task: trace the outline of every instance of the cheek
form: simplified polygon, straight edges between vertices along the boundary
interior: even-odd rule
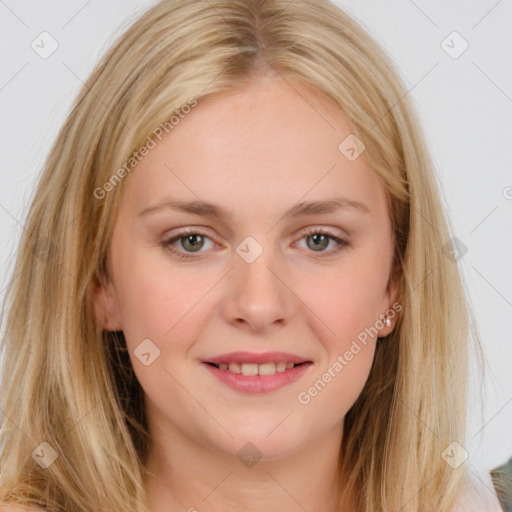
[[[179,401],[181,394],[180,387],[170,375],[177,375],[186,374],[186,368],[182,363],[194,341],[200,336],[202,315],[208,302],[205,297],[212,286],[209,279],[202,279],[174,271],[169,266],[162,272],[154,266],[134,264],[132,260],[120,291],[122,298],[120,305],[120,315],[125,329],[125,338],[131,362],[138,380],[149,398],[158,402],[160,408],[165,409],[170,395]],[[186,407],[189,403],[187,394],[181,406]]]
[[[184,337],[176,333],[193,328],[194,309],[212,286],[208,278],[200,279],[189,272],[184,272],[174,268],[161,257],[155,265],[155,258],[150,258],[153,248],[146,251],[134,252],[129,256],[121,257],[117,260],[116,275],[118,284],[117,293],[118,314],[122,324],[126,329],[130,343],[137,343],[146,338],[152,339],[159,347],[164,348],[169,338],[180,339]]]
[[[377,255],[378,250],[374,249],[365,251],[360,251],[352,258],[346,258],[340,266],[306,280],[302,279],[299,295],[307,306],[310,328],[325,347],[326,357],[310,382],[306,383],[299,403],[308,407],[308,414],[316,410],[320,414],[330,416],[325,420],[334,422],[346,413],[358,398],[368,378],[373,361],[376,342],[375,324],[378,319],[387,281],[387,260]]]
[[[300,277],[298,288],[298,294],[310,310],[310,318],[315,319],[313,325],[323,325],[322,330],[323,336],[317,331],[320,338],[329,339],[341,349],[366,329],[372,328],[380,317],[383,297],[385,293],[387,278],[386,262],[379,260],[368,251],[365,255],[362,251],[355,255],[345,259],[338,267],[325,270],[320,274],[313,275],[309,278]]]
[[[312,384],[307,393],[312,407],[308,414],[313,414],[316,407],[319,414],[327,416],[328,422],[333,423],[341,420],[354,404],[362,391],[369,375],[373,359],[374,349],[374,342],[367,345],[360,345],[361,352],[353,355],[349,362],[343,354],[337,354],[341,358],[334,364],[330,364]]]
[[[337,341],[332,343],[324,341],[324,345],[327,353],[327,359],[322,361],[314,375],[305,384],[297,398],[298,403],[305,407],[308,416],[315,417],[323,417],[326,422],[333,424],[343,418],[356,401],[367,381],[372,365],[375,351],[376,339],[371,337],[365,330],[361,331],[359,325],[363,325],[365,316],[360,314],[357,318],[348,319],[345,323],[338,321],[337,326]]]

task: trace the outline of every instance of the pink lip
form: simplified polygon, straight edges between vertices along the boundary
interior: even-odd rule
[[[235,362],[239,364],[248,363],[261,364],[271,362],[289,362],[299,364],[306,362],[312,362],[307,359],[294,354],[282,352],[275,352],[257,353],[241,351],[237,351],[206,359],[202,361],[217,364]]]
[[[235,390],[253,394],[270,392],[281,388],[299,379],[313,363],[309,362],[286,370],[282,372],[277,372],[272,375],[256,375],[248,376],[234,373],[228,370],[222,370],[205,362],[203,364],[215,377]],[[279,359],[282,361],[287,359]]]

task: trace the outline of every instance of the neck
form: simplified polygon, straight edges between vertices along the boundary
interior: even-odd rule
[[[294,451],[268,460],[262,453],[259,461],[256,449],[247,444],[240,454],[226,452],[214,447],[211,443],[199,444],[185,433],[174,430],[167,425],[165,429],[153,429],[152,433],[154,441],[149,452],[146,467],[149,472],[147,486],[151,512],[222,512],[241,511],[258,512],[320,510],[327,512],[353,512],[353,507],[348,503],[341,504],[339,498],[341,480],[339,468],[339,450],[342,438],[342,426],[338,423],[319,438],[312,439]]]

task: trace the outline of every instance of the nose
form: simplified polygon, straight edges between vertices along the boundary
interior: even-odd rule
[[[277,257],[269,250],[265,250],[255,261],[249,263],[237,255],[234,256],[234,267],[227,277],[227,284],[221,310],[225,320],[236,327],[263,334],[280,328],[289,323],[296,308],[296,298],[289,286],[282,265],[276,265]]]

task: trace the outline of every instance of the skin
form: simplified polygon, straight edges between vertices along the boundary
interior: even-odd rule
[[[112,237],[109,256],[112,280],[96,289],[97,317],[106,330],[124,330],[134,370],[145,392],[149,427],[154,439],[146,467],[155,475],[148,480],[152,511],[269,511],[338,510],[336,495],[343,480],[337,469],[344,417],[360,393],[368,377],[376,343],[375,336],[306,406],[298,402],[298,394],[308,389],[365,328],[373,326],[396,300],[396,283],[390,279],[393,246],[391,226],[384,188],[364,159],[364,154],[351,163],[338,149],[340,142],[353,131],[344,116],[305,88],[293,87],[279,77],[258,78],[217,98],[200,99],[197,107],[141,161],[128,177]],[[271,393],[251,395],[232,390],[212,376],[201,361],[233,350],[292,352],[314,362],[301,379]],[[223,220],[165,209],[139,216],[140,212],[166,198],[209,201],[226,207],[234,216]],[[287,219],[282,214],[298,202],[333,198],[342,195],[367,205],[369,213],[348,209]],[[182,237],[173,243],[174,249],[192,257],[183,261],[161,243],[188,226],[208,231],[195,253]],[[337,243],[332,239],[317,249],[305,230],[307,226],[326,229],[352,244],[336,252]],[[149,339],[160,349],[160,356],[145,367],[133,353],[143,339]],[[264,251],[253,263],[247,263],[235,250],[247,236],[253,237]],[[248,441],[255,445],[263,457],[251,468],[243,464],[236,454]],[[377,335],[386,336],[395,326],[396,316]],[[354,510],[349,501],[341,509]]]

